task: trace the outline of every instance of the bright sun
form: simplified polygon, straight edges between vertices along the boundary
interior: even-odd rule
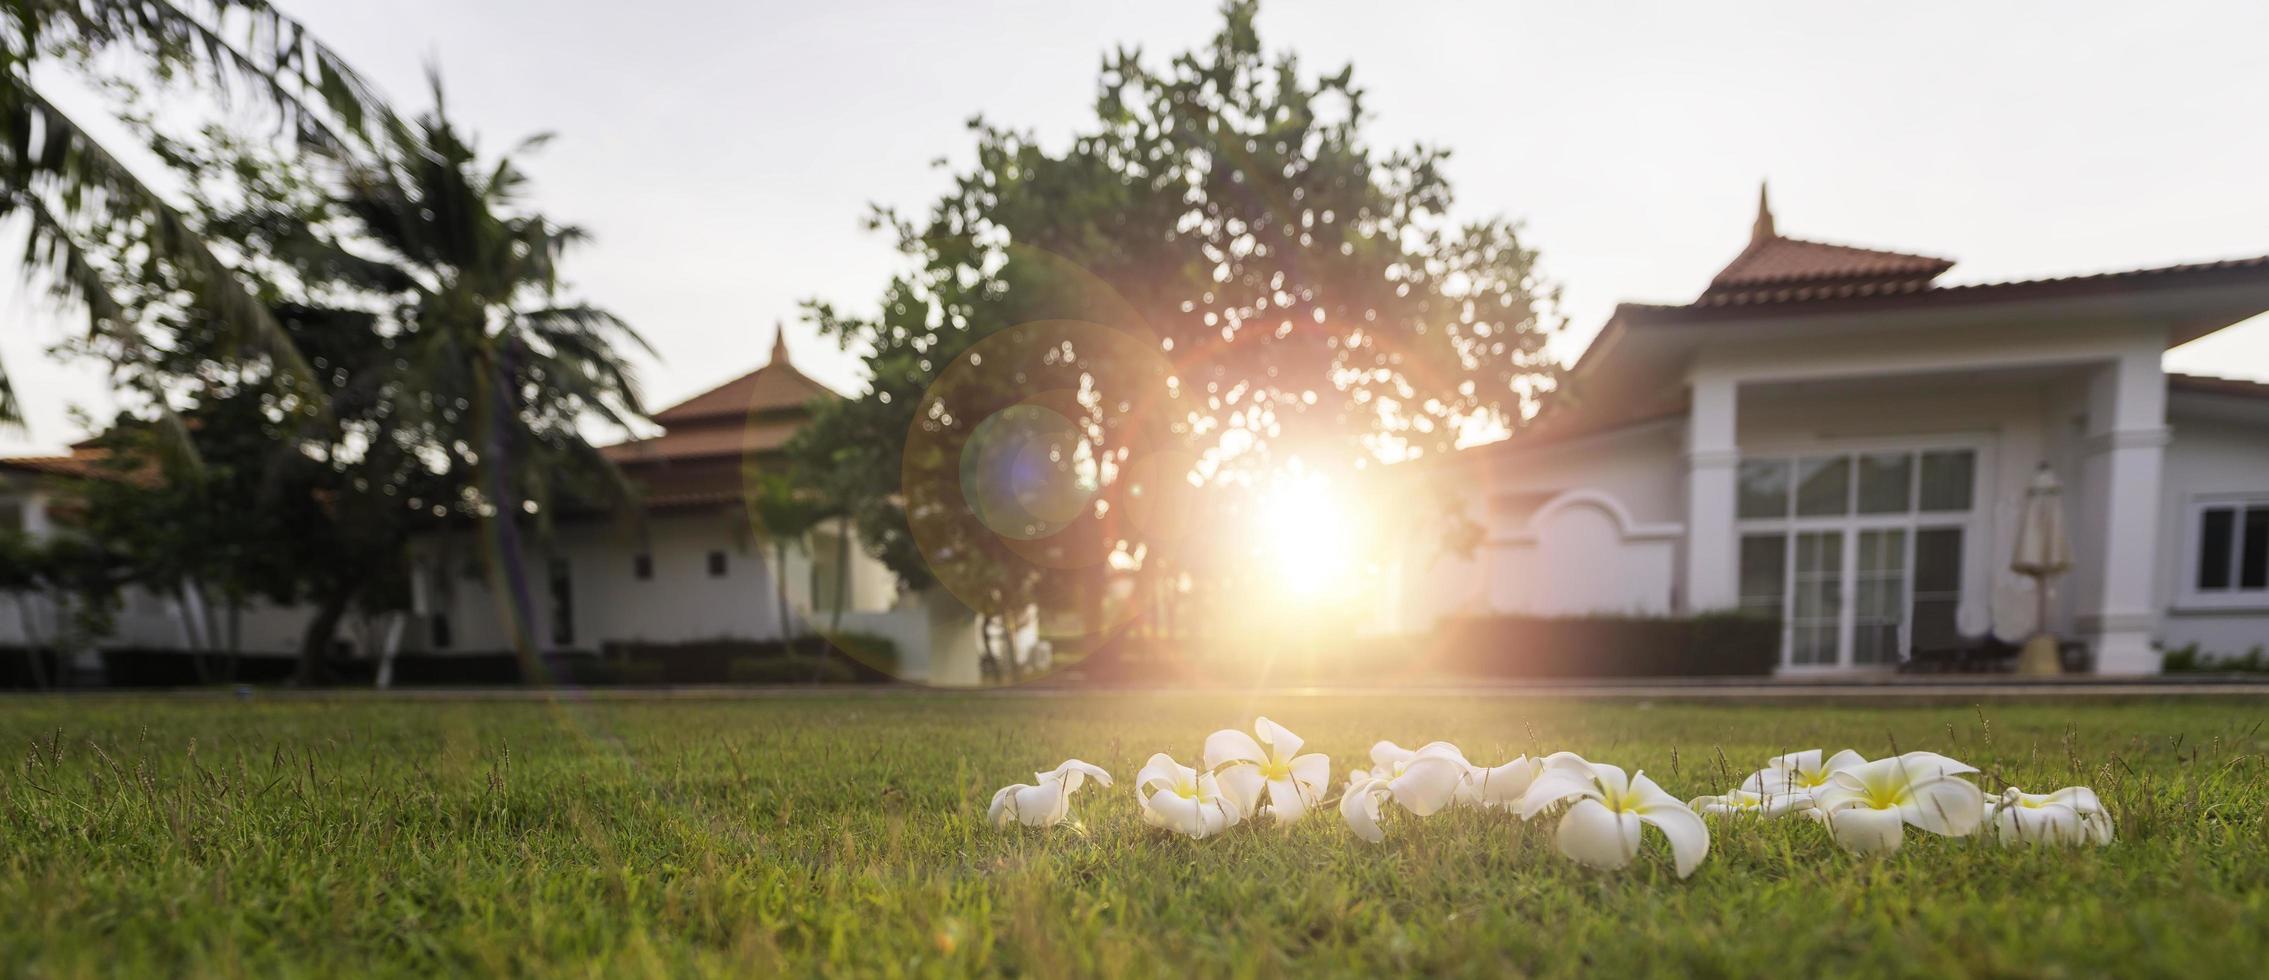
[[[1355,565],[1356,516],[1333,491],[1331,485],[1322,475],[1295,467],[1274,474],[1260,494],[1257,549],[1262,569],[1271,575],[1276,586],[1288,598],[1311,601],[1337,594],[1353,583]]]

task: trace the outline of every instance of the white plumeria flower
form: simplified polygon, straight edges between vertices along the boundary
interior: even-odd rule
[[[1975,768],[1935,753],[1912,752],[1834,772],[1828,785],[1815,794],[1815,802],[1838,844],[1856,853],[1891,853],[1902,845],[1906,824],[1943,836],[1966,836],[1975,832],[1983,821],[1983,792],[1959,775],[1978,772]]]
[[[1685,804],[1670,796],[1641,772],[1628,775],[1618,766],[1585,763],[1580,772],[1570,760],[1582,761],[1565,753],[1557,764],[1550,759],[1521,802],[1522,818],[1531,819],[1546,809],[1571,799],[1576,801],[1561,817],[1555,839],[1560,852],[1579,863],[1604,870],[1617,870],[1629,864],[1639,849],[1642,823],[1654,825],[1671,844],[1676,872],[1682,878],[1690,876],[1709,852],[1708,830],[1703,820]]]
[[[1221,786],[1244,814],[1262,813],[1261,797],[1265,790],[1268,810],[1280,825],[1297,821],[1326,794],[1329,784],[1330,759],[1321,753],[1297,754],[1304,743],[1300,737],[1263,716],[1255,720],[1256,737],[1233,729],[1218,730],[1207,738],[1203,749],[1206,768],[1216,774]]]
[[[1444,742],[1431,743],[1417,750],[1406,749],[1390,741],[1381,741],[1372,748],[1373,769],[1354,769],[1340,803],[1340,812],[1352,831],[1374,844],[1383,840],[1385,834],[1379,823],[1383,804],[1391,799],[1416,816],[1428,816],[1448,805],[1460,793],[1471,767],[1454,745]]]
[[[1739,790],[1770,796],[1791,790],[1809,796],[1814,796],[1827,785],[1833,773],[1865,764],[1868,760],[1855,751],[1846,749],[1824,759],[1822,750],[1812,749],[1780,755],[1769,759],[1765,768],[1754,772],[1743,781]]]
[[[1137,789],[1145,823],[1200,839],[1216,834],[1242,821],[1243,812],[1223,791],[1214,773],[1204,773],[1180,764],[1164,752],[1151,757],[1137,774]]]
[[[1760,793],[1744,789],[1734,789],[1723,795],[1700,796],[1688,802],[1688,806],[1701,814],[1742,817],[1777,817],[1796,812],[1812,812],[1814,805],[1811,795],[1787,789],[1770,793]]]
[[[2091,788],[2070,786],[2048,794],[2027,794],[2011,786],[1997,799],[1988,797],[1984,806],[1984,817],[1996,837],[2005,844],[2028,843],[2109,845],[2115,836],[2112,818]]]
[[[1083,785],[1084,779],[1091,777],[1107,788],[1113,783],[1106,770],[1073,758],[1062,763],[1053,770],[1036,773],[1036,784],[1013,784],[995,792],[988,810],[989,821],[996,827],[1005,827],[1014,822],[1033,827],[1053,826],[1069,818],[1069,796]]]
[[[1483,807],[1516,808],[1536,779],[1546,770],[1546,760],[1523,755],[1496,767],[1470,766],[1458,793],[1458,802]]]

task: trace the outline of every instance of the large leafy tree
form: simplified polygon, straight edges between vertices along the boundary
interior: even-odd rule
[[[264,0],[0,0],[0,218],[16,218],[24,229],[23,266],[87,311],[92,334],[112,336],[125,351],[143,352],[128,307],[115,296],[118,276],[89,253],[107,239],[130,238],[140,259],[168,262],[188,296],[225,333],[233,350],[257,353],[286,368],[285,377],[304,380],[306,366],[265,304],[256,299],[187,215],[92,134],[39,85],[38,68],[83,72],[107,58],[137,63],[140,73],[171,83],[195,82],[265,103],[299,144],[336,152],[359,140],[371,122],[387,117],[383,104],[345,61]],[[0,422],[17,417],[13,392],[0,372]]]
[[[1453,221],[1444,150],[1422,146],[1382,152],[1367,142],[1363,93],[1349,68],[1314,77],[1290,54],[1266,55],[1255,27],[1255,4],[1235,1],[1208,46],[1159,62],[1125,49],[1104,58],[1093,120],[1065,144],[976,121],[975,164],[920,218],[880,210],[874,222],[894,234],[912,266],[889,285],[872,317],[815,304],[813,318],[867,353],[872,386],[863,397],[824,409],[814,431],[904,451],[865,461],[869,544],[912,586],[982,568],[989,582],[957,593],[995,591],[1011,606],[1066,578],[1049,572],[1074,565],[1099,576],[1102,555],[1143,556],[1151,572],[1165,564],[1152,532],[1125,518],[1137,503],[1126,495],[1151,458],[1150,486],[1171,486],[1184,474],[1223,494],[1297,456],[1307,468],[1331,474],[1434,453],[1519,425],[1554,373],[1542,346],[1555,326],[1554,292],[1509,220]],[[1071,423],[1071,446],[1050,453],[1064,479],[1091,487],[1095,506],[1048,537],[1055,553],[1004,537],[953,473],[990,419],[1047,391],[1072,392],[1044,406]],[[1104,341],[1061,320],[1094,322],[1138,343]],[[1007,357],[979,352],[987,368],[968,370],[973,348],[1000,343]],[[805,458],[820,467],[830,446],[814,437]],[[1006,330],[1035,339],[991,342]]]

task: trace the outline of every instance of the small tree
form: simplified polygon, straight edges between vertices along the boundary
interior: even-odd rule
[[[784,472],[759,476],[747,499],[752,528],[760,539],[771,546],[777,615],[784,651],[795,653],[795,638],[792,631],[787,581],[787,562],[791,547],[808,551],[808,535],[823,517],[821,507]]]
[[[1382,154],[1367,142],[1363,93],[1349,69],[1311,77],[1293,54],[1264,55],[1251,2],[1231,2],[1210,44],[1161,62],[1124,49],[1104,59],[1091,122],[1063,143],[977,121],[975,162],[920,219],[880,210],[873,223],[892,232],[913,267],[888,284],[871,318],[813,305],[819,326],[868,351],[869,391],[823,411],[820,423],[845,436],[905,448],[861,468],[882,518],[862,526],[872,548],[911,586],[944,577],[972,604],[1024,599],[1034,575],[1100,574],[1109,555],[1156,574],[1172,566],[1172,541],[1125,519],[1128,487],[1145,454],[1184,463],[1157,478],[1226,487],[1299,456],[1307,468],[1333,474],[1440,452],[1521,424],[1533,397],[1552,386],[1555,368],[1542,348],[1554,327],[1554,291],[1509,220],[1451,221],[1445,151],[1423,146]],[[1024,544],[1005,545],[951,471],[978,429],[999,413],[1051,389],[1075,393],[1044,406],[1068,420],[1073,447],[1058,478],[1086,481],[1095,506],[1047,536],[1052,556]],[[1035,335],[1023,354],[983,353],[983,370],[962,372],[982,345],[1006,331]]]

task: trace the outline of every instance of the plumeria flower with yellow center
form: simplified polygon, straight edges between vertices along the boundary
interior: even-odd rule
[[[1071,795],[1081,787],[1086,778],[1093,778],[1106,787],[1112,785],[1110,774],[1100,768],[1073,758],[1062,763],[1053,770],[1036,773],[1036,784],[1013,784],[995,792],[987,812],[989,820],[994,827],[1006,827],[1012,822],[1034,827],[1054,826],[1068,818]]]
[[[1996,837],[2005,844],[2028,843],[2109,845],[2115,836],[2112,818],[2091,788],[2069,787],[2047,794],[2028,794],[2010,786],[2000,797],[1986,799],[1984,817]]]
[[[1816,806],[1828,824],[1836,842],[1855,853],[1891,853],[1901,846],[1907,824],[1943,836],[1966,836],[1975,832],[1983,821],[1983,791],[1960,776],[1977,769],[1933,752],[1911,752],[1834,772],[1828,785],[1814,795]]]
[[[1199,839],[1217,834],[1243,820],[1243,810],[1223,792],[1215,773],[1202,773],[1181,764],[1165,753],[1157,753],[1150,758],[1138,773],[1136,783],[1144,820],[1148,824]]]
[[[1669,795],[1641,772],[1628,775],[1614,765],[1585,763],[1580,771],[1566,758],[1556,764],[1549,760],[1520,803],[1522,818],[1531,819],[1553,806],[1573,800],[1560,819],[1555,839],[1559,851],[1578,863],[1604,870],[1617,870],[1630,864],[1640,847],[1642,825],[1654,825],[1670,843],[1676,872],[1682,878],[1690,876],[1708,854],[1709,838],[1706,823],[1688,806]]]
[[[1303,739],[1264,716],[1255,721],[1256,738],[1234,729],[1219,730],[1208,737],[1203,748],[1206,768],[1217,776],[1220,786],[1244,814],[1262,813],[1262,798],[1265,792],[1268,810],[1280,825],[1297,821],[1324,796],[1329,786],[1330,759],[1321,753],[1299,754]]]
[[[1704,815],[1743,817],[1777,817],[1796,812],[1811,812],[1815,803],[1809,794],[1787,789],[1771,793],[1761,793],[1743,789],[1734,789],[1723,795],[1700,796],[1688,802],[1688,807]]]
[[[1812,797],[1827,785],[1833,773],[1865,764],[1868,760],[1855,751],[1845,749],[1823,759],[1823,750],[1814,749],[1780,755],[1767,760],[1766,768],[1754,772],[1743,781],[1739,790],[1771,797],[1788,790]]]

